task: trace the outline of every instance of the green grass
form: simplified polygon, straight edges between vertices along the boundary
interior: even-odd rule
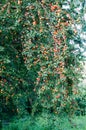
[[[66,116],[64,118],[55,116],[56,115],[46,114],[45,113],[39,116],[33,117],[27,117],[26,119],[22,119],[18,120],[16,118],[16,121],[12,122],[8,125],[4,125],[2,130],[86,130],[86,116],[81,117],[83,116],[76,117],[76,116],[71,119],[71,120],[70,122]]]

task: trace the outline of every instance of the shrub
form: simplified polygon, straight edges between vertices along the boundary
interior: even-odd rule
[[[78,110],[76,111],[76,115],[82,115],[82,116],[86,115],[86,95],[81,95],[79,96],[78,96],[76,100],[78,104]]]

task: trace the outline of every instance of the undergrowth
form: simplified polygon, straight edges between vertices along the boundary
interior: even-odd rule
[[[19,119],[14,120],[14,121],[9,123],[9,125],[3,125],[3,126],[2,130],[86,130],[86,116],[77,116],[77,117],[75,116],[72,118],[71,119],[66,116],[64,117],[59,117],[55,115],[43,113],[42,114],[37,116],[32,116],[31,118],[31,116],[21,119],[17,120]]]

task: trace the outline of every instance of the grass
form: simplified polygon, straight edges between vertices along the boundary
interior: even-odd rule
[[[39,115],[35,117],[26,117],[28,118],[17,120],[16,118],[16,121],[12,122],[8,125],[4,125],[2,130],[86,130],[86,116],[82,116],[84,117],[80,116],[78,118],[78,116],[71,119],[71,123],[66,116],[64,118],[55,116],[56,115],[48,114],[44,114],[46,113]]]

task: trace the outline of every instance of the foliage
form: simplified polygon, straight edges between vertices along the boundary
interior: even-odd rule
[[[23,119],[17,120],[13,122],[12,122],[8,125],[7,126],[3,126],[3,129],[1,130],[85,130],[86,128],[85,121],[86,123],[86,117],[73,117],[73,119],[71,119],[71,123],[67,117],[65,118],[66,117],[62,118],[59,118],[58,116],[51,114],[42,113],[41,115],[34,117],[29,117],[25,118],[25,120]]]
[[[62,2],[58,1],[52,1],[54,2],[48,1],[43,1],[45,0],[41,1],[42,2],[36,1],[29,2],[23,3],[26,5],[23,5],[25,13],[24,12],[25,20],[23,27],[23,41],[22,39],[23,47],[23,53],[25,61],[26,66],[28,70],[29,71],[33,73],[32,77],[34,80],[34,85],[33,92],[36,98],[35,103],[34,101],[32,105],[33,109],[33,112],[42,110],[42,108],[45,109],[49,110],[50,112],[61,113],[61,111],[65,111],[71,115],[74,111],[76,109],[77,105],[74,99],[76,94],[78,93],[78,90],[77,85],[79,81],[81,68],[80,69],[80,64],[79,60],[81,59],[80,48],[76,48],[76,44],[81,44],[81,41],[77,30],[75,26],[75,21],[73,18],[73,14],[62,8]],[[73,27],[71,26],[74,25]]]
[[[77,85],[79,81],[81,69],[80,61],[82,58],[80,47],[82,46],[82,42],[79,35],[76,27],[77,21],[81,24],[80,16],[82,14],[76,13],[76,8],[74,5],[74,1],[71,0],[69,3],[70,9],[67,10],[63,8],[66,1],[61,0],[41,0],[43,1],[33,0],[30,1],[26,0],[20,0],[16,1],[10,0],[11,1],[5,0],[1,2],[0,7],[1,7],[0,12],[1,17],[0,18],[0,77],[0,101],[1,99],[0,106],[0,118],[4,119],[8,113],[9,117],[16,114],[23,115],[27,112],[32,113],[39,112],[43,110],[48,110],[52,113],[60,114],[63,110],[70,115],[74,114],[75,109],[76,111],[77,104],[75,101],[76,94],[78,94],[78,89]]]
[[[4,1],[0,6],[1,6],[0,15],[1,15],[0,20],[0,26],[1,24],[0,31],[0,69],[0,118],[7,118],[7,115],[12,116],[15,114],[17,114],[19,110],[23,113],[25,113],[24,112],[23,108],[25,107],[26,97],[26,92],[28,89],[27,85],[28,86],[29,85],[28,81],[29,81],[27,70],[24,64],[22,54],[21,55],[22,49],[21,40],[21,36],[22,22],[21,25],[19,20],[21,17],[20,7],[18,6],[17,2],[10,1],[10,2]]]
[[[76,112],[76,115],[82,115],[82,116],[86,115],[86,93],[85,93],[79,92],[81,93],[77,96],[76,100],[78,104],[78,108]]]

